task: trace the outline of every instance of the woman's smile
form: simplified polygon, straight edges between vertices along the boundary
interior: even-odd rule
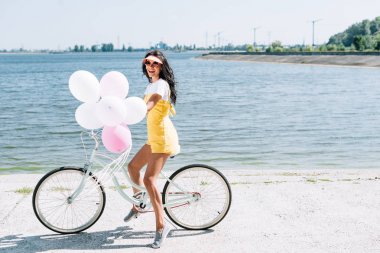
[[[160,71],[160,67],[158,65],[157,67],[153,67],[147,66],[147,68],[146,69],[148,74],[150,78],[158,78],[159,76]]]

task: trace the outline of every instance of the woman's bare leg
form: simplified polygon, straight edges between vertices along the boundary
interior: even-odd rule
[[[131,179],[135,184],[142,185],[143,183],[140,174],[141,169],[147,164],[151,155],[151,149],[150,145],[145,144],[135,155],[129,163],[128,166],[128,171]],[[133,187],[133,193],[137,193],[139,190]]]
[[[143,181],[149,195],[152,205],[154,209],[156,220],[156,231],[161,230],[164,226],[163,215],[163,209],[160,191],[157,189],[156,180],[165,163],[169,156],[169,154],[157,153],[152,153],[150,157]]]

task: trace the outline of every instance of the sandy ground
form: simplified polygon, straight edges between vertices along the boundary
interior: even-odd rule
[[[155,250],[146,246],[153,241],[154,214],[145,214],[127,224],[122,221],[124,216],[131,205],[123,200],[110,186],[106,186],[107,198],[106,209],[98,222],[85,232],[73,235],[60,235],[49,230],[39,223],[32,210],[32,194],[19,194],[16,190],[25,187],[33,188],[42,174],[0,175],[0,252],[200,252],[376,252],[380,252],[380,170],[314,170],[310,171],[246,170],[223,171],[231,184],[233,195],[232,205],[229,213],[221,223],[211,229],[203,231],[190,231],[175,227],[162,249]]]
[[[327,65],[353,66],[370,67],[380,67],[380,56],[371,56],[349,55],[342,56],[338,55],[316,55],[312,56],[296,55],[288,55],[284,56],[280,55],[207,55],[203,56],[200,56],[199,59],[214,60],[245,61],[261,62],[278,63],[291,63],[304,64]]]

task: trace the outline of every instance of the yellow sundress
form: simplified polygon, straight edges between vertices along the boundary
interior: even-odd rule
[[[147,144],[151,146],[152,153],[163,153],[173,155],[177,155],[180,151],[180,147],[177,132],[172,122],[169,117],[169,115],[174,116],[175,112],[174,108],[170,102],[162,99],[160,99],[152,109],[148,112],[147,117],[147,133],[148,137]],[[144,101],[147,102],[150,98],[152,94],[148,94],[144,96]]]

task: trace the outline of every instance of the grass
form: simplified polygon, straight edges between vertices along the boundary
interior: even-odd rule
[[[120,187],[123,191],[124,190],[130,188],[130,187],[124,184],[121,184]],[[115,186],[111,186],[108,188],[110,188],[115,191],[116,191],[116,187]]]
[[[313,178],[308,178],[307,177],[306,182],[313,183],[317,183],[317,180]]]
[[[319,181],[330,182],[334,182],[332,180],[325,178],[321,178],[323,179],[318,179]]]
[[[264,181],[264,184],[270,184],[275,183],[275,184],[287,182],[288,181]]]
[[[353,179],[349,179],[345,178],[347,179],[342,179],[339,181],[353,181]]]
[[[202,186],[206,185],[210,184],[209,183],[205,181],[201,181],[200,185]]]
[[[277,175],[284,176],[301,176],[301,174],[300,173],[290,172],[282,172],[284,173],[280,173]]]
[[[27,167],[19,166],[14,166],[16,167],[4,168],[0,168],[0,171],[6,171],[4,172],[11,171],[21,171],[26,172],[24,171],[32,172],[41,170],[43,168],[36,166],[31,166]],[[14,160],[16,160],[15,158]]]
[[[376,177],[372,178],[368,178],[365,180],[379,180],[380,178]],[[356,179],[359,180],[360,180],[360,178]]]
[[[13,192],[24,195],[28,195],[32,193],[33,189],[34,188],[27,187],[24,187],[17,189]]]
[[[61,187],[54,187],[50,188],[50,191],[61,192],[68,191],[72,190],[71,189],[60,186]]]
[[[265,184],[272,184],[285,183],[288,181],[271,181],[257,182],[241,181],[239,182],[231,182],[230,185],[241,185],[256,184],[264,183]]]
[[[246,182],[231,182],[230,185],[238,185],[239,184],[244,185],[249,184],[253,184],[253,182],[249,182],[245,181]]]
[[[245,176],[243,177],[248,176],[262,176],[262,174],[239,174],[236,176]]]

